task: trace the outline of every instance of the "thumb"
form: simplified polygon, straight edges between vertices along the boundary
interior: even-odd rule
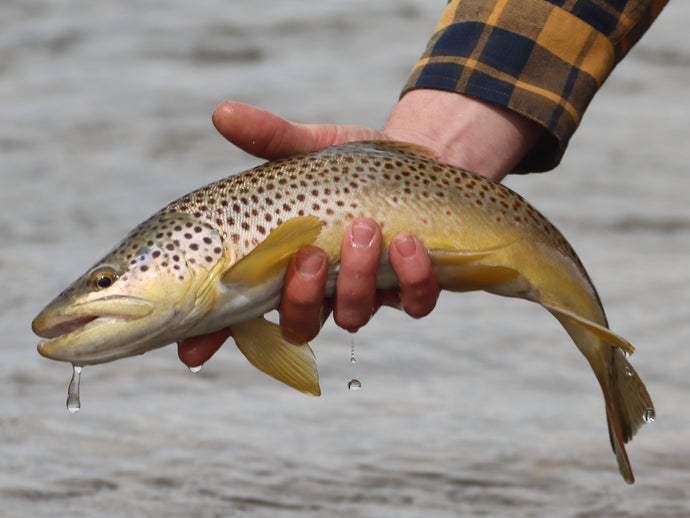
[[[357,126],[326,124],[305,124],[290,122],[268,111],[249,105],[227,100],[215,109],[212,119],[215,127],[229,141],[249,153],[262,158],[270,159],[298,152],[311,151],[335,145],[358,140],[388,140],[386,136],[378,130],[362,126]]]

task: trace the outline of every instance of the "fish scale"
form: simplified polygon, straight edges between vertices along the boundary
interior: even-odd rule
[[[452,291],[484,290],[498,295],[523,298],[544,306],[562,325],[593,369],[603,393],[610,441],[623,478],[631,484],[634,478],[624,446],[645,422],[653,421],[654,409],[649,393],[626,357],[634,347],[610,330],[598,295],[579,258],[560,232],[524,199],[506,187],[469,172],[433,161],[428,150],[408,144],[385,142],[357,142],[276,160],[208,185],[173,202],[133,230],[124,240],[47,306],[33,321],[34,332],[44,338],[37,347],[42,355],[80,367],[143,353],[166,344],[228,328],[239,349],[255,367],[292,387],[310,395],[320,395],[315,357],[308,343],[292,331],[267,321],[262,315],[278,306],[289,260],[303,245],[319,245],[329,257],[328,293],[332,294],[347,224],[357,216],[370,216],[381,226],[384,244],[377,277],[378,288],[396,286],[386,247],[398,232],[412,232],[427,247],[440,288]]]
[[[161,211],[171,213],[182,212],[194,215],[219,229],[223,239],[237,246],[239,257],[243,257],[284,221],[297,216],[313,215],[321,218],[323,226],[334,225],[342,228],[355,217],[364,216],[372,217],[381,225],[386,244],[397,233],[404,231],[415,233],[424,241],[433,240],[439,227],[456,229],[463,224],[463,238],[470,241],[473,228],[467,222],[466,207],[476,207],[472,217],[504,227],[526,226],[529,230],[552,242],[575,263],[585,276],[586,271],[573,249],[562,235],[547,219],[516,193],[502,185],[470,172],[433,161],[427,156],[402,156],[398,146],[381,144],[376,149],[365,149],[359,142],[330,148],[314,153],[303,153],[268,163],[241,174],[205,186],[173,202]],[[397,225],[388,221],[391,207],[403,209],[416,218]],[[339,250],[328,250],[331,257]]]

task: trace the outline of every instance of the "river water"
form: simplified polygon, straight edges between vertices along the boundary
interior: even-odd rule
[[[81,413],[70,415],[64,405],[71,367],[39,358],[29,323],[42,306],[139,222],[166,203],[193,188],[259,163],[220,139],[209,122],[213,107],[226,98],[253,103],[300,121],[382,125],[445,3],[416,0],[240,2],[21,0],[0,3],[0,419],[0,515],[4,517],[419,517],[490,516],[513,517],[690,517],[690,237],[690,105],[686,97],[690,80],[690,3],[675,1],[596,97],[561,166],[551,173],[507,180],[562,229],[587,266],[603,300],[613,329],[638,347],[632,360],[657,404],[657,423],[645,426],[628,448],[638,482],[629,488],[620,477],[608,442],[601,393],[587,364],[554,319],[535,304],[483,294],[443,295],[434,314],[418,322],[386,309],[353,338],[357,363],[350,363],[351,336],[329,323],[313,344],[319,363],[324,396],[308,399],[256,371],[231,344],[195,375],[182,366],[173,347],[83,370]],[[350,378],[361,380],[361,391],[347,390]]]

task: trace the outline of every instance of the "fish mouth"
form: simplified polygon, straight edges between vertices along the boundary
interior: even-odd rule
[[[68,334],[80,328],[99,317],[98,315],[84,315],[86,316],[70,317],[46,323],[39,323],[37,318],[32,325],[34,333],[42,338],[51,339],[58,338]]]
[[[53,307],[52,303],[42,311],[33,321],[32,328],[35,334],[42,338],[37,347],[41,355],[58,361],[69,361],[76,364],[101,363],[113,355],[113,337],[124,339],[129,334],[125,326],[152,313],[155,305],[147,301],[131,297],[115,296],[93,300],[67,307]]]

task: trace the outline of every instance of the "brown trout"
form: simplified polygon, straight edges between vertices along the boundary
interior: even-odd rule
[[[385,142],[356,142],[276,160],[204,187],[173,202],[134,229],[125,239],[50,303],[33,321],[33,331],[42,338],[37,350],[46,357],[80,366],[101,363],[142,353],[185,338],[229,328],[238,347],[255,367],[307,394],[320,395],[316,363],[310,346],[294,333],[264,319],[263,314],[278,307],[288,261],[303,245],[312,244],[325,250],[329,259],[328,295],[333,293],[345,228],[354,217],[369,216],[381,224],[385,246],[379,266],[378,286],[385,289],[397,285],[386,251],[392,237],[402,231],[416,235],[428,249],[441,288],[453,291],[485,290],[499,295],[522,298],[541,304],[558,319],[591,366],[603,392],[611,443],[624,479],[631,484],[634,479],[624,445],[655,414],[651,398],[626,356],[634,350],[629,343],[609,330],[601,302],[581,262],[561,233],[526,201],[508,188],[478,175],[434,161],[428,151],[413,145]]]

